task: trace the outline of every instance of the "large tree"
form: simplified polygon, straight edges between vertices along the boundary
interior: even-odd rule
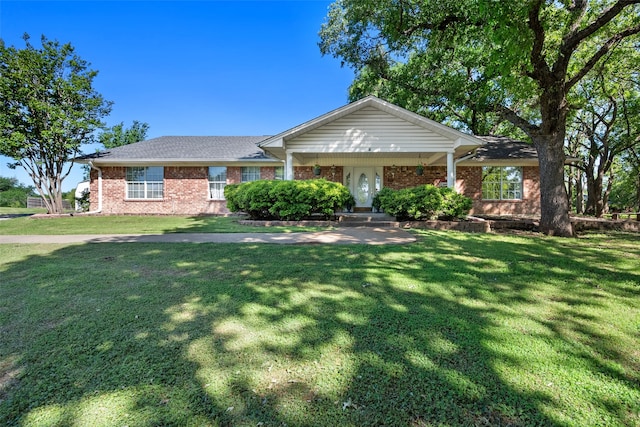
[[[424,90],[415,94],[428,98],[427,109],[433,110],[433,104],[440,105],[450,111],[463,111],[471,104],[481,112],[494,114],[518,128],[529,137],[537,149],[540,165],[541,195],[541,231],[566,237],[573,234],[564,179],[564,143],[568,116],[572,108],[580,107],[570,104],[573,89],[595,66],[608,58],[608,54],[617,49],[637,49],[640,20],[639,0],[602,1],[598,0],[549,1],[539,0],[461,0],[454,2],[447,0],[338,0],[332,6],[320,33],[321,52],[337,57],[356,70],[358,79],[366,73],[388,80],[398,81],[408,92],[413,84]],[[465,85],[473,88],[475,93],[461,93]]]
[[[619,58],[606,65],[617,70],[607,70],[603,67],[597,67],[589,78],[577,86],[576,94],[584,99],[584,108],[576,112],[570,127],[574,130],[573,134],[580,145],[576,154],[583,159],[577,166],[585,173],[587,188],[587,201],[586,212],[601,217],[607,210],[609,196],[615,179],[613,166],[620,158],[631,150],[640,146],[640,81],[636,80],[639,60],[625,51]]]
[[[49,40],[43,36],[41,40],[41,48],[37,48],[29,42],[29,36],[24,34],[25,48],[6,47],[0,40],[0,153],[15,160],[9,167],[23,167],[31,177],[36,189],[45,201],[49,213],[62,213],[62,182],[68,175],[73,164],[73,158],[79,154],[81,145],[94,141],[94,131],[102,126],[101,118],[110,112],[111,104],[91,87],[97,71],[89,69],[89,64],[78,56],[71,45]]]

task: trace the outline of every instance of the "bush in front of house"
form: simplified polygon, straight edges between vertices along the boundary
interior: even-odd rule
[[[341,184],[328,181],[323,179],[300,181],[262,180],[239,184],[233,184],[225,186],[225,197],[227,201],[227,208],[233,212],[245,212],[253,219],[300,220],[315,214],[320,214],[327,218],[333,215],[346,204],[351,196],[347,188]]]
[[[269,209],[273,203],[269,196],[270,191],[274,185],[274,181],[262,180],[236,185],[229,185],[225,186],[224,192],[227,203],[227,208],[233,212],[241,211],[246,213],[252,218],[264,218],[269,217]]]
[[[393,198],[395,192],[396,191],[388,187],[384,187],[376,193],[372,201],[372,206],[375,211],[379,212],[384,210],[383,206],[387,206],[391,203],[390,198]]]
[[[448,187],[439,188],[440,192],[443,197],[443,203],[441,211],[438,216],[438,219],[449,220],[462,218],[469,214],[473,204],[472,199],[463,195]]]
[[[431,185],[423,185],[399,190],[394,190],[386,188],[380,191],[377,195],[380,208],[390,215],[395,216],[397,220],[451,219],[464,217],[470,211],[472,203],[471,199],[448,188],[441,188]]]

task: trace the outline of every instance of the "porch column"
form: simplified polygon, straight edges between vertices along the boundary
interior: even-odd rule
[[[293,154],[290,150],[286,150],[285,172],[285,180],[292,180],[294,179],[293,166]]]
[[[448,152],[447,155],[447,187],[456,189],[455,188],[456,178],[456,173],[454,159],[454,153],[452,152]]]

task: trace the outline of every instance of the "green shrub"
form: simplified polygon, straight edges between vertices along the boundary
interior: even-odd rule
[[[312,188],[308,185],[300,185],[303,181],[279,181],[277,185],[272,190],[271,194],[274,201],[268,210],[273,217],[283,220],[299,220],[311,214],[313,207],[313,199]]]
[[[439,218],[444,219],[460,218],[467,214],[471,208],[471,199],[448,188],[439,188],[431,184],[398,190],[384,188],[376,195],[377,199],[374,204],[379,203],[381,209],[400,220],[418,220]]]
[[[456,192],[450,188],[446,187],[444,188],[440,188],[441,195],[443,196],[443,202],[442,211],[439,215],[439,218],[448,220],[465,217],[468,214],[472,207],[472,199]]]
[[[253,219],[266,219],[299,220],[314,214],[321,214],[327,218],[335,214],[348,200],[350,193],[342,184],[331,182],[324,179],[301,181],[275,181],[265,180],[255,181],[238,185],[226,185],[225,194],[228,209],[233,212],[245,212]]]
[[[0,191],[0,207],[25,208],[26,206],[27,197],[30,195],[30,192],[20,188],[12,188],[5,191]]]
[[[240,211],[238,204],[237,195],[237,191],[240,185],[241,184],[227,184],[224,188],[224,194],[226,201],[227,207],[231,212],[235,212]]]
[[[82,192],[81,197],[75,197],[75,189],[73,192],[74,197],[73,198],[73,202],[70,202],[71,206],[75,209],[76,201],[80,212],[88,212],[90,208],[90,192],[87,188]]]
[[[386,209],[382,206],[388,206],[391,198],[393,197],[395,191],[388,187],[384,187],[379,191],[377,192],[372,201],[372,207],[377,211]]]

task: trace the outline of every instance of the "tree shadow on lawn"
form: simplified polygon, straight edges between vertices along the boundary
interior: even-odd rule
[[[609,280],[618,260],[609,253],[598,255],[585,247],[565,246],[560,240],[500,239],[458,234],[424,233],[421,244],[394,247],[153,244],[105,244],[69,246],[6,266],[3,277],[1,312],[3,338],[0,365],[0,423],[28,425],[279,425],[300,426],[335,425],[564,425],[602,422],[622,425],[637,422],[638,381],[637,364],[597,327],[607,325],[600,317],[612,299],[637,310],[639,272],[620,272],[616,287]],[[584,396],[584,391],[605,384],[609,389]],[[575,380],[584,381],[584,390],[571,389]],[[31,272],[39,266],[35,281]]]

